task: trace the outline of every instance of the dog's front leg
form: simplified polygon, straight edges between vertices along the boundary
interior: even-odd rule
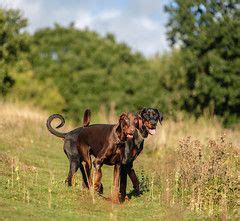
[[[120,202],[124,202],[125,200],[126,195],[127,179],[127,169],[126,165],[121,165],[120,172]]]
[[[114,167],[114,180],[113,185],[114,183],[113,194],[113,198],[114,202],[119,203],[119,182],[120,168],[120,164],[116,164]]]
[[[135,193],[138,195],[140,194],[140,183],[136,174],[133,168],[129,168],[127,171],[127,173],[129,176],[132,182]]]

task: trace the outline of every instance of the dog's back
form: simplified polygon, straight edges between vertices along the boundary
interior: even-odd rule
[[[91,154],[95,157],[99,157],[97,156],[102,152],[101,150],[107,147],[108,144],[111,143],[112,139],[114,139],[114,137],[112,137],[113,131],[113,127],[116,125],[108,124],[95,124],[93,125],[92,125],[85,127],[78,131],[78,137],[77,141],[79,144],[83,144],[89,146],[91,150]]]

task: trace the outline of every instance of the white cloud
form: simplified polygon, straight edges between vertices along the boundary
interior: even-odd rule
[[[94,17],[95,16],[91,15],[92,14],[88,12],[83,10],[79,10],[75,23],[76,27],[77,27],[81,29],[87,27],[91,27],[91,25],[94,19]]]
[[[167,50],[168,46],[165,37],[165,27],[161,23],[154,20],[150,18],[145,16],[137,15],[134,17],[130,17],[123,13],[119,16],[109,20],[100,20],[96,18],[92,20],[90,28],[97,31],[102,34],[106,33],[111,32],[115,34],[118,41],[123,41],[132,47],[134,51],[139,51],[143,52],[147,56],[151,56],[158,52],[162,52]]]
[[[139,21],[142,27],[146,30],[153,31],[153,30],[157,30],[159,27],[159,25],[157,24],[158,23],[146,17],[143,17],[139,19]]]
[[[163,6],[163,1],[149,0],[133,0],[129,1],[129,4],[117,6],[111,1],[105,1],[105,6],[101,8],[96,4],[95,0],[83,1],[77,1],[71,6],[64,1],[57,1],[55,4],[50,1],[44,0],[0,0],[0,5],[4,7],[19,8],[23,11],[25,16],[29,18],[30,23],[28,28],[31,32],[40,27],[52,26],[56,22],[66,25],[73,21],[78,28],[82,29],[87,27],[98,32],[103,35],[109,32],[113,33],[116,37],[118,41],[123,41],[125,42],[136,51],[137,50],[148,56],[152,55],[160,51],[161,52],[168,49],[166,38],[164,23]]]
[[[81,10],[83,9],[79,10],[77,14],[77,18],[75,23],[76,27],[80,28],[80,29],[88,27],[91,28],[93,28],[99,24],[97,23],[109,23],[109,21],[118,17],[120,17],[121,13],[121,11],[114,9],[110,9],[106,11],[102,12],[101,12],[98,14],[94,15],[86,10]]]
[[[113,19],[119,17],[121,15],[121,11],[119,10],[113,9],[111,9],[109,10],[99,14],[97,17],[100,19],[105,20]]]

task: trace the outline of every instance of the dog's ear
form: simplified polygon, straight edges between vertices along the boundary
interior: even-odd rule
[[[122,125],[120,126],[127,124],[128,118],[128,117],[126,113],[122,113],[119,118],[119,125]]]
[[[119,120],[116,130],[118,134],[119,134],[121,138],[124,136],[123,129],[124,125],[126,125],[128,120],[128,117],[126,113],[122,113],[119,118]]]
[[[154,110],[158,115],[158,119],[160,124],[162,125],[163,117],[162,113],[157,109],[154,109]]]
[[[140,114],[138,112],[136,115],[137,127],[138,129],[142,129],[142,125],[143,121],[142,123],[142,118]]]
[[[139,112],[142,118],[143,116],[143,114],[147,112],[147,108],[145,107],[143,108],[141,108],[143,109],[139,111]]]

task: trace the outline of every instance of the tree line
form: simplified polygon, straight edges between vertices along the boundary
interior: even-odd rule
[[[164,8],[169,15],[167,26],[167,34],[172,50],[163,55],[157,55],[148,59],[138,52],[133,52],[128,45],[116,41],[114,35],[110,33],[102,36],[95,32],[87,29],[79,30],[72,23],[67,26],[62,26],[58,24],[51,28],[48,27],[36,30],[32,35],[26,31],[28,21],[19,10],[0,8],[0,90],[2,100],[20,100],[32,103],[52,112],[59,112],[79,123],[83,109],[87,107],[95,111],[99,110],[100,105],[104,105],[108,110],[113,104],[117,111],[135,110],[144,106],[154,106],[166,113],[175,113],[180,110],[198,117],[206,111],[213,115],[218,115],[226,126],[238,122],[240,109],[240,17],[239,2],[231,0],[208,1],[174,0]]]

